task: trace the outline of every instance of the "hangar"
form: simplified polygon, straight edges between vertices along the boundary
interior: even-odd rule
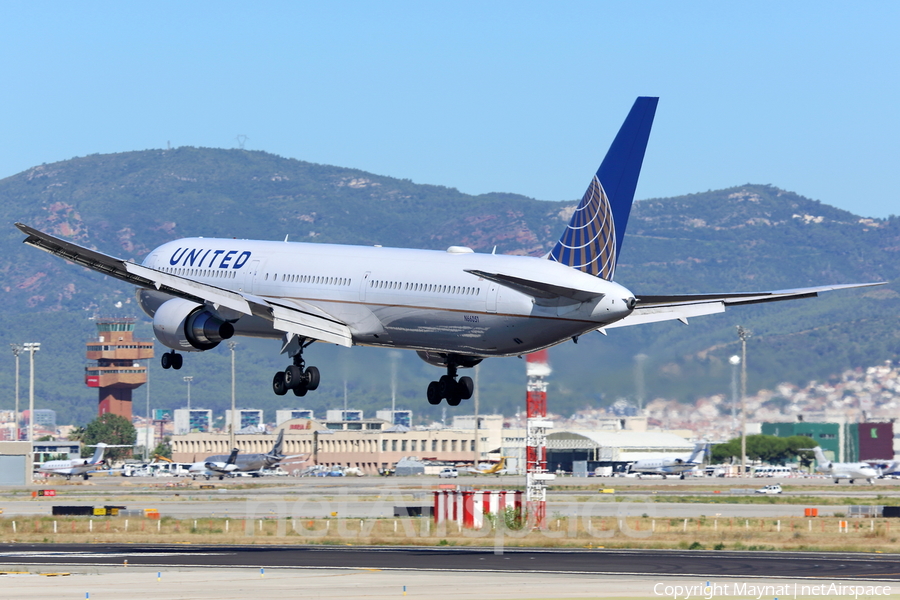
[[[659,458],[673,455],[690,454],[695,444],[676,434],[658,431],[560,431],[551,433],[547,437],[547,463],[549,471],[560,470],[572,473],[574,461],[587,461],[589,470],[599,467],[611,467],[615,470],[624,470],[627,465],[641,459]]]

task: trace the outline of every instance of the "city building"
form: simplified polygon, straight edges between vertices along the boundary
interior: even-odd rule
[[[284,409],[276,411],[276,426],[280,426],[284,422],[294,419],[314,419],[314,411],[310,409]]]
[[[348,421],[358,421],[364,418],[362,410],[352,409],[346,410],[326,410],[326,420],[331,422]]]
[[[411,410],[380,410],[376,412],[376,418],[384,421],[394,426],[411,427],[413,415]]]
[[[207,432],[211,431],[213,418],[211,410],[205,409],[176,409],[174,412],[174,426],[176,435],[181,435],[192,432]]]
[[[259,409],[237,409],[233,416],[231,410],[226,410],[224,428],[227,434],[230,423],[233,426],[236,433],[251,433],[254,429],[257,431],[264,429],[263,410]]]

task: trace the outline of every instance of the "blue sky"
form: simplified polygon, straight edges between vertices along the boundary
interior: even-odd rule
[[[356,168],[413,181],[455,187],[466,193],[514,192],[545,200],[571,200],[580,197],[636,95],[662,97],[636,197],[663,197],[752,183],[772,184],[867,217],[899,214],[900,169],[897,165],[900,3],[774,2],[289,2],[6,2],[0,4],[0,79],[3,83],[0,159],[0,179],[37,165],[84,155],[176,146],[237,147],[237,135],[247,135],[246,148],[314,162]]]

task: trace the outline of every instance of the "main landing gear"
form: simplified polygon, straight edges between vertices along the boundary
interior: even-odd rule
[[[457,381],[457,366],[451,362],[447,367],[447,375],[442,376],[439,380],[430,382],[427,389],[427,397],[429,404],[434,405],[440,404],[441,400],[446,399],[449,406],[458,406],[462,400],[471,399],[474,389],[474,382],[470,377],[466,376],[462,377]]]
[[[169,352],[164,353],[161,357],[161,365],[163,369],[167,369],[171,368],[175,370],[181,369],[183,365],[183,355],[176,353],[173,349]]]
[[[282,396],[286,394],[288,390],[292,390],[296,396],[305,396],[308,391],[313,391],[319,386],[320,376],[318,368],[314,366],[305,367],[305,362],[302,357],[302,350],[313,341],[309,341],[305,345],[301,345],[299,352],[293,356],[293,364],[289,366],[283,371],[276,372],[273,379],[273,390],[276,395]]]

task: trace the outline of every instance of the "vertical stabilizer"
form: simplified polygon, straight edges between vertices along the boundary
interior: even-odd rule
[[[565,231],[548,258],[582,271],[609,280],[613,279],[647,144],[658,101],[656,97],[638,97],[571,219]]]
[[[88,464],[98,464],[102,461],[103,457],[107,444],[101,442],[101,443],[96,444],[96,449],[94,454]]]
[[[694,449],[687,462],[689,463],[696,464],[702,463],[705,457],[704,456],[709,445],[707,442],[700,442],[696,444]]]
[[[824,469],[831,469],[831,461],[827,459],[821,447],[817,446],[812,449],[816,458],[817,466]]]
[[[283,442],[284,430],[281,428],[272,449],[270,456],[279,457],[283,456]]]

